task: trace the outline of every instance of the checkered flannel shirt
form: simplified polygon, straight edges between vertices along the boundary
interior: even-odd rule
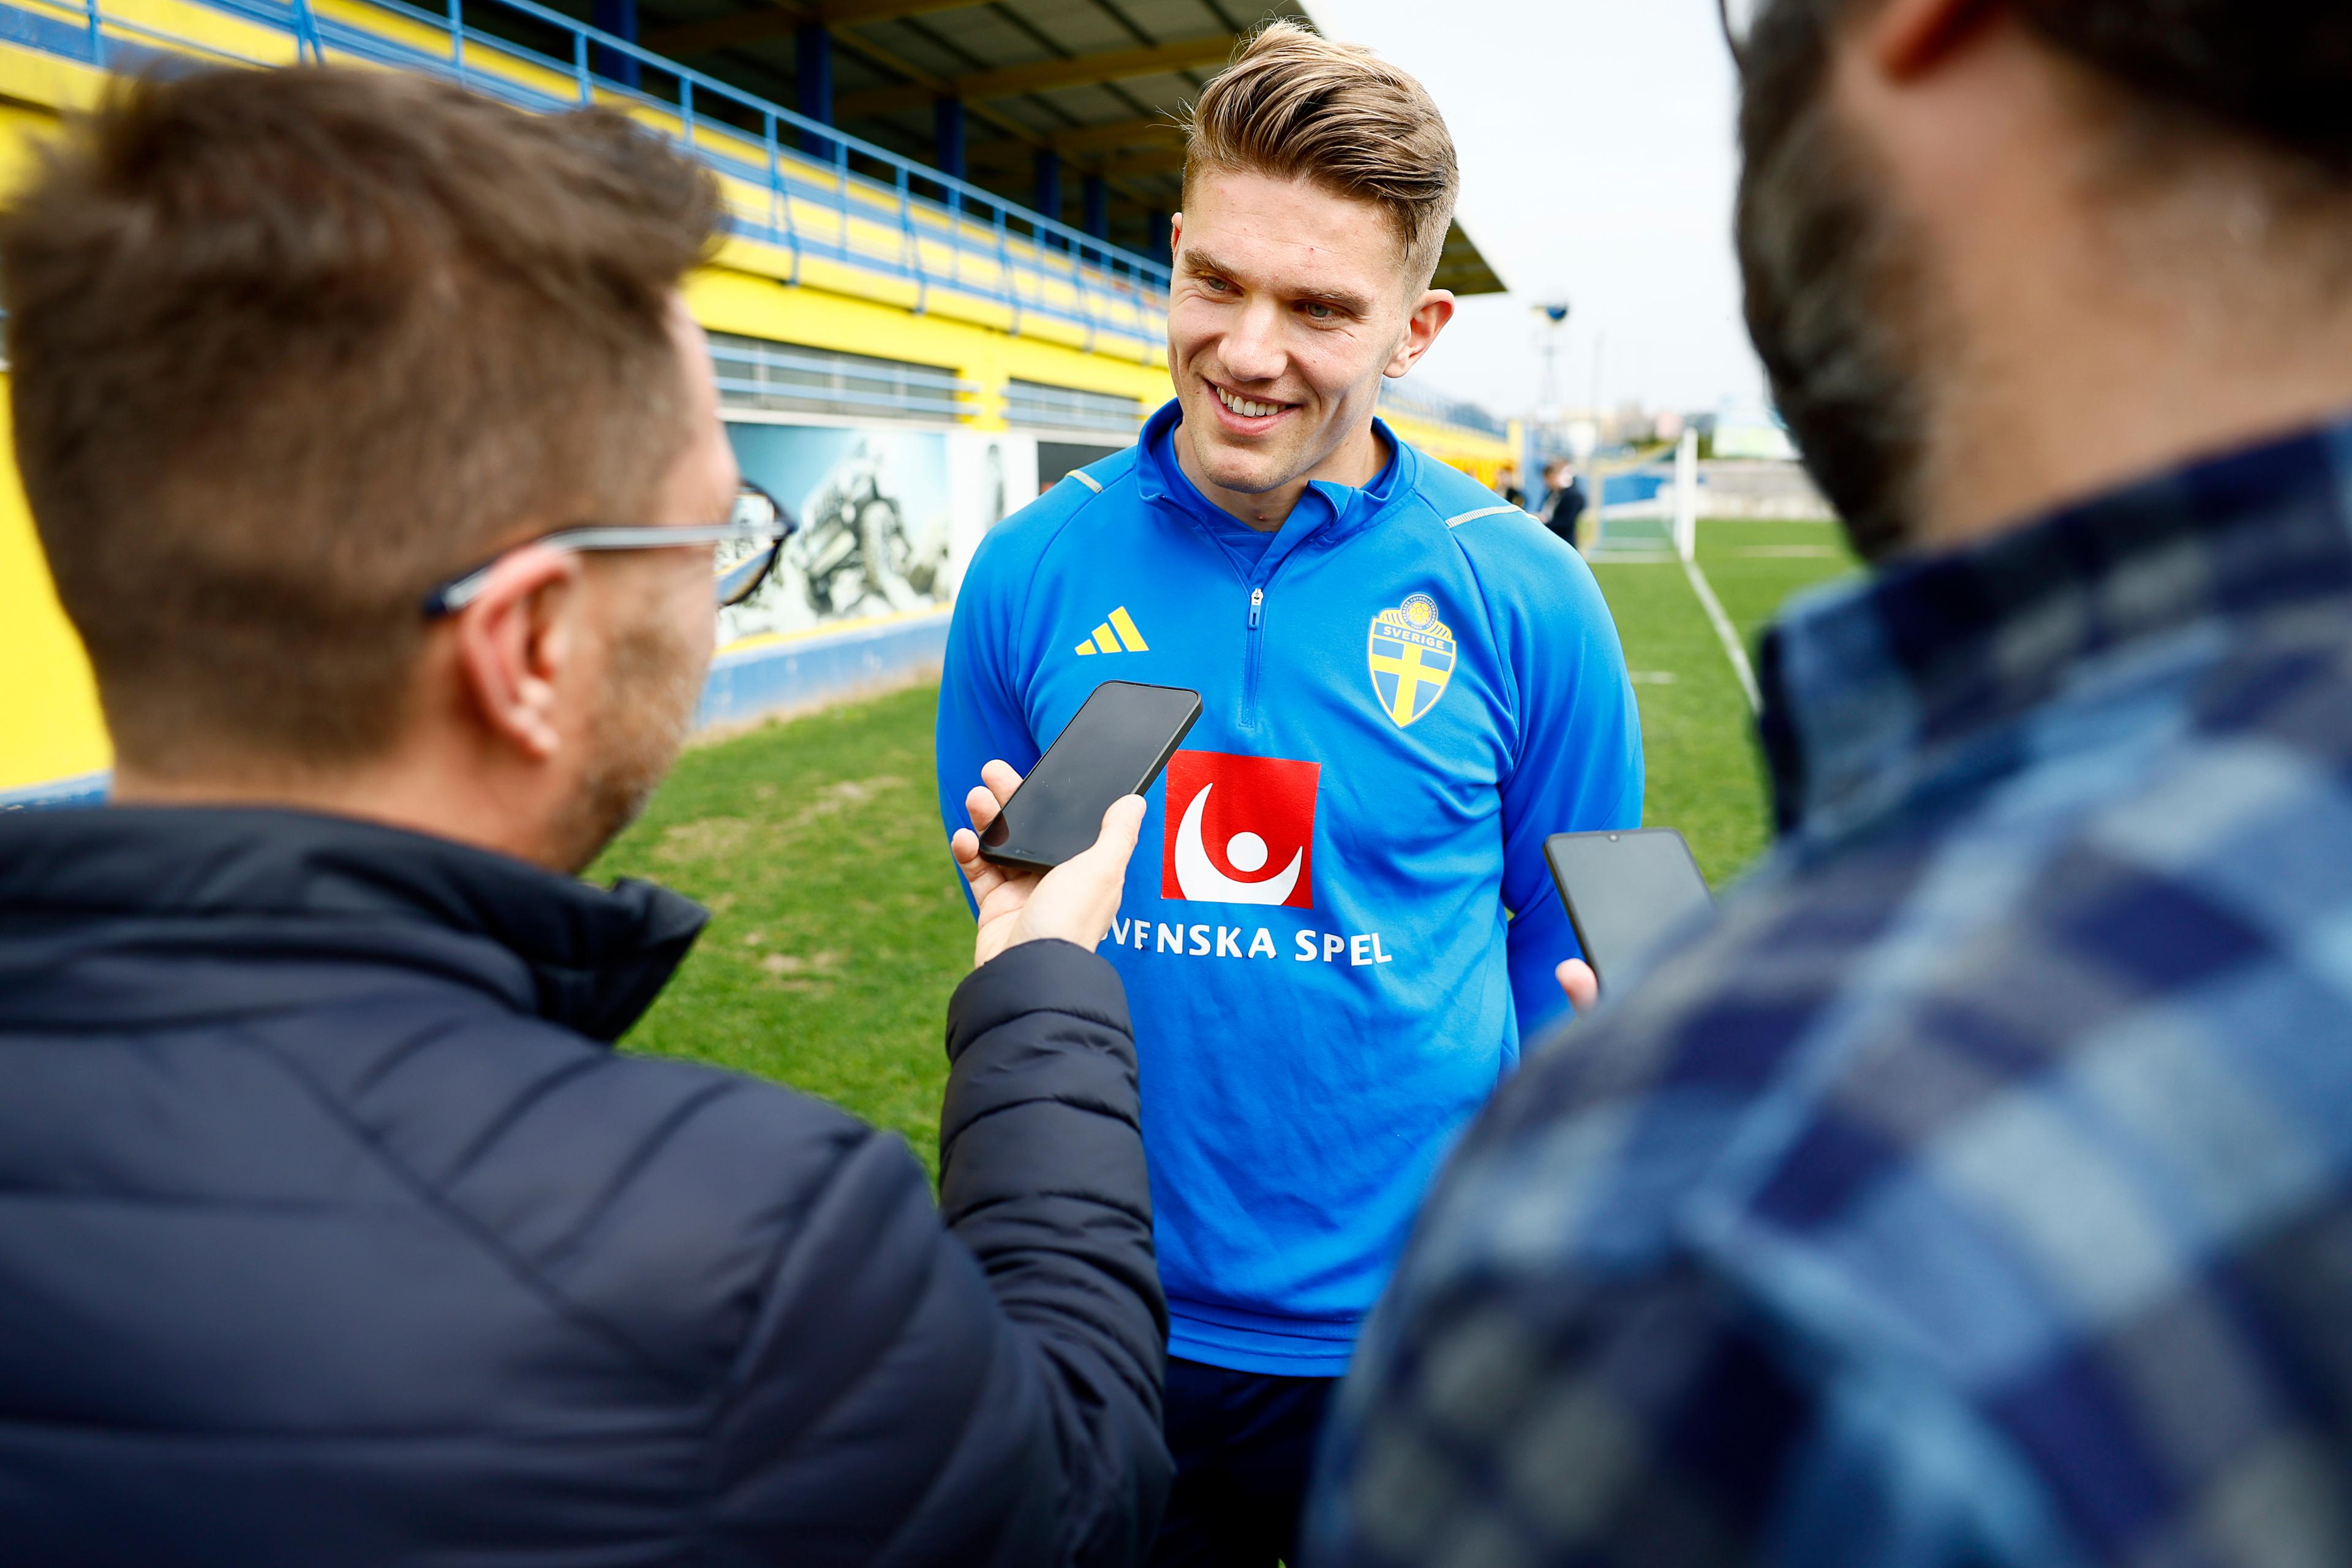
[[[1783,837],[1763,869],[1633,988],[1532,1056],[1457,1152],[1367,1338],[1337,1411],[1310,1520],[1313,1568],[1381,1564],[2352,1564],[2352,425],[2192,467],[1958,553],[1912,563],[1795,610],[1767,640],[1765,739]]]

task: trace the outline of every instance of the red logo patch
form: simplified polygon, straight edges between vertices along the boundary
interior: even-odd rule
[[[1202,752],[1178,752],[1167,764],[1162,897],[1172,900],[1312,908],[1311,860],[1319,763]]]

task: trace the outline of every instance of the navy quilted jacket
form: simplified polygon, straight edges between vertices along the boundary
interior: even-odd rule
[[[705,919],[692,903],[643,883],[601,890],[486,852],[375,826],[281,811],[116,808],[0,816],[0,1563],[99,1564],[1118,1563],[1140,1558],[1168,1485],[1159,1394],[1164,1337],[1125,998],[1108,963],[1066,943],[1021,946],[971,976],[950,1003],[940,1202],[901,1142],[803,1096],[733,1075],[608,1048],[662,987]]]

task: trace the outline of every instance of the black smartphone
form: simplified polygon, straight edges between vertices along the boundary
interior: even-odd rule
[[[1557,834],[1546,838],[1546,856],[1584,958],[1606,989],[1609,974],[1620,972],[1695,913],[1712,905],[1712,896],[1683,837],[1673,828]]]
[[[981,837],[982,857],[999,865],[1046,871],[1090,847],[1099,837],[1103,816],[1113,801],[1148,790],[1202,711],[1201,696],[1192,689],[1109,680],[1097,687]]]

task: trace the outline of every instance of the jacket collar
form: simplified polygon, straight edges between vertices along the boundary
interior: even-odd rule
[[[1781,831],[1865,817],[1937,776],[1938,763],[2060,695],[2085,661],[2201,624],[2232,620],[2296,601],[2352,595],[2352,423],[2318,429],[2183,468],[2056,513],[1970,548],[1894,564],[1860,584],[1828,589],[1791,609],[1765,638],[1759,674],[1765,698],[1760,723]]]
[[[205,1005],[205,986],[166,983],[150,995],[93,982],[124,951],[214,959],[235,969],[212,1000],[231,1010],[326,1000],[384,967],[426,971],[478,986],[508,1004],[597,1040],[612,1041],[635,1021],[669,979],[709,917],[697,904],[652,884],[625,879],[606,890],[490,851],[369,822],[275,808],[106,807],[22,811],[0,816],[0,1012],[19,1018],[70,1015],[74,1021],[156,1019]]]
[[[1371,426],[1386,446],[1389,459],[1370,482],[1360,489],[1330,481],[1312,481],[1268,548],[1259,575],[1269,574],[1279,560],[1311,538],[1331,544],[1372,526],[1396,503],[1414,493],[1418,457],[1376,416]],[[1197,525],[1205,525],[1215,508],[1181,470],[1171,443],[1182,418],[1181,401],[1171,399],[1152,415],[1139,437],[1136,471],[1140,497],[1148,502],[1172,507]]]

